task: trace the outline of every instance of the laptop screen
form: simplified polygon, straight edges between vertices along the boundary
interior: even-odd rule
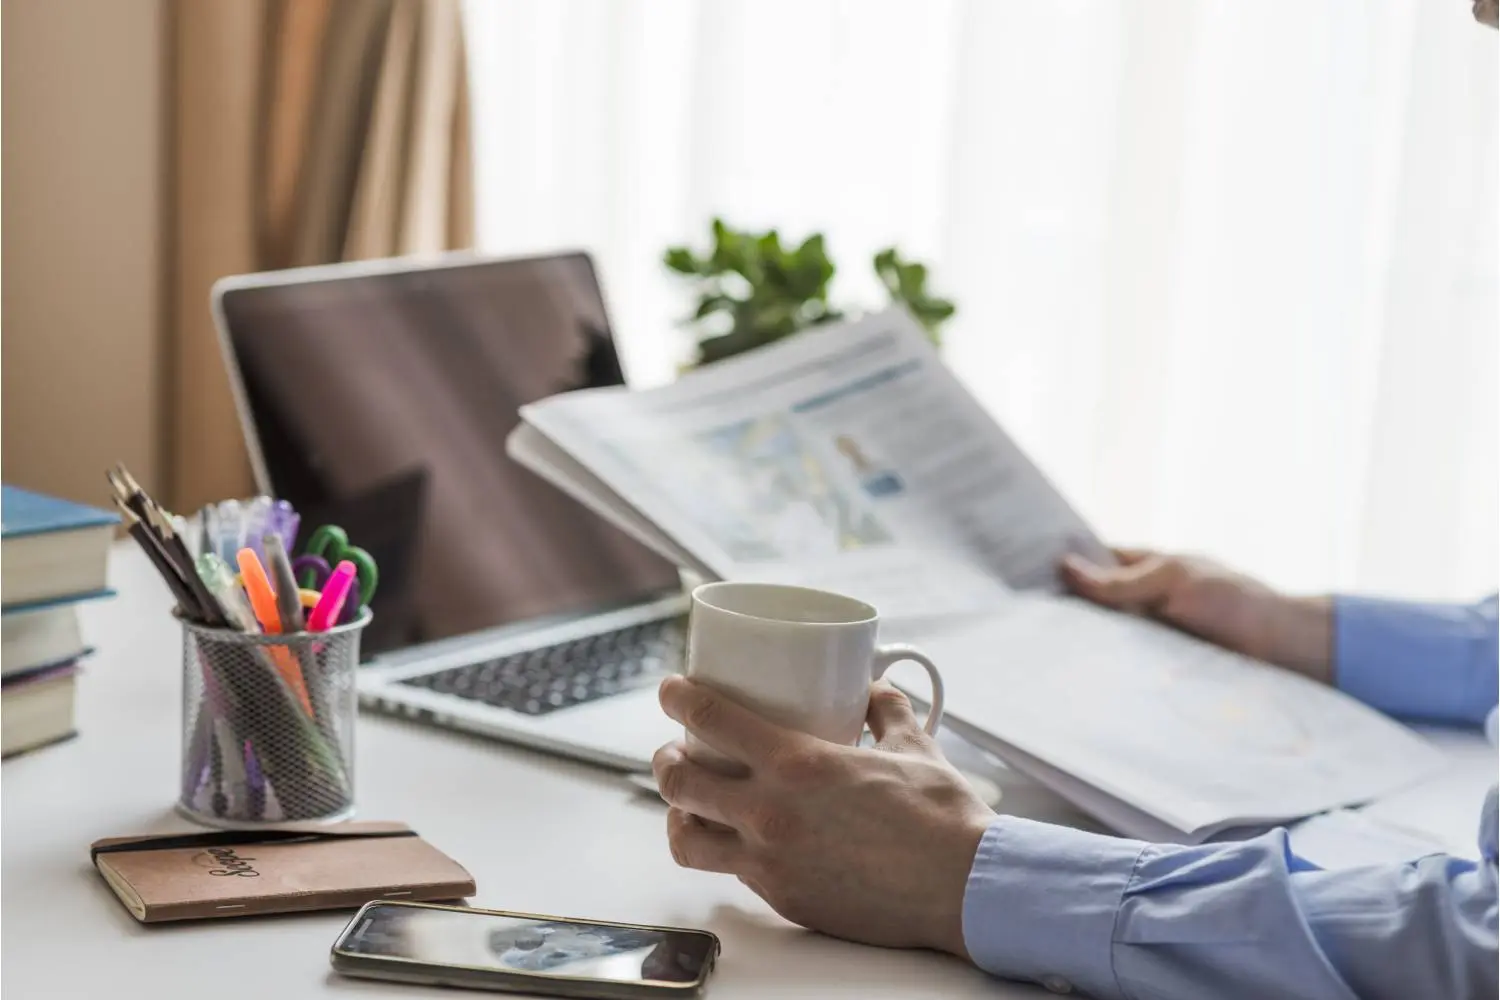
[[[237,364],[271,492],[292,502],[302,515],[302,538],[321,524],[338,524],[380,564],[379,586],[371,603],[375,616],[361,646],[367,656],[517,622],[590,611],[655,597],[679,585],[675,568],[506,456],[505,443],[522,405],[565,390],[623,382],[599,287],[587,255],[479,262],[454,266],[226,289],[221,299],[228,343]]]

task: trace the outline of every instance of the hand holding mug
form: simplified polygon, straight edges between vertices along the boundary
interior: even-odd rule
[[[871,606],[837,594],[772,585],[718,583],[695,589],[690,622],[686,678],[669,677],[660,690],[663,708],[686,729],[686,740],[661,748],[653,762],[660,793],[669,804],[668,833],[673,856],[684,867],[734,874],[782,915],[814,930],[882,946],[935,948],[963,955],[961,901],[974,854],[992,813],[944,758],[932,738],[942,715],[943,690],[938,670],[924,654],[907,646],[877,646],[878,615]],[[879,679],[890,665],[905,658],[922,664],[932,679],[932,710],[920,724],[904,694]],[[874,749],[855,746],[867,721],[878,742]]]
[[[963,893],[978,845],[994,815],[950,763],[918,721],[906,696],[884,681],[873,685],[867,719],[878,744],[872,748],[841,745],[769,722],[712,688],[673,676],[662,683],[661,701],[668,715],[685,725],[690,735],[740,765],[734,775],[691,758],[684,742],[660,749],[652,764],[662,797],[669,803],[668,838],[674,859],[684,867],[735,875],[787,920],[830,935],[886,947],[932,948],[966,958],[962,924]]]

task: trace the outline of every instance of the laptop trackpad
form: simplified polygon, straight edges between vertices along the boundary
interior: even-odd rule
[[[664,714],[658,703],[656,685],[648,684],[640,688],[554,713],[546,717],[542,727],[548,736],[629,760],[633,770],[649,771],[651,759],[657,749],[668,742],[683,738],[682,727]]]

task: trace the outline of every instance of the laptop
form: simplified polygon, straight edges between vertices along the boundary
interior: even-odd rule
[[[624,382],[595,268],[583,252],[499,260],[463,253],[314,267],[223,279],[212,290],[212,308],[259,490],[291,501],[302,515],[302,538],[320,524],[339,524],[381,567],[357,683],[362,705],[435,725],[480,734],[624,770],[647,771],[654,749],[681,733],[656,704],[656,683],[681,661],[687,604],[676,568],[507,457],[505,441],[525,403],[569,390]]]

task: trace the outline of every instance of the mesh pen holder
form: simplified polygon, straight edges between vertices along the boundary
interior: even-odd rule
[[[321,632],[268,635],[206,627],[183,619],[183,710],[181,787],[177,811],[203,825],[238,828],[294,822],[332,822],[348,818],[354,811],[353,780],[355,726],[357,717],[356,677],[361,633],[373,617],[366,608],[354,622]]]

